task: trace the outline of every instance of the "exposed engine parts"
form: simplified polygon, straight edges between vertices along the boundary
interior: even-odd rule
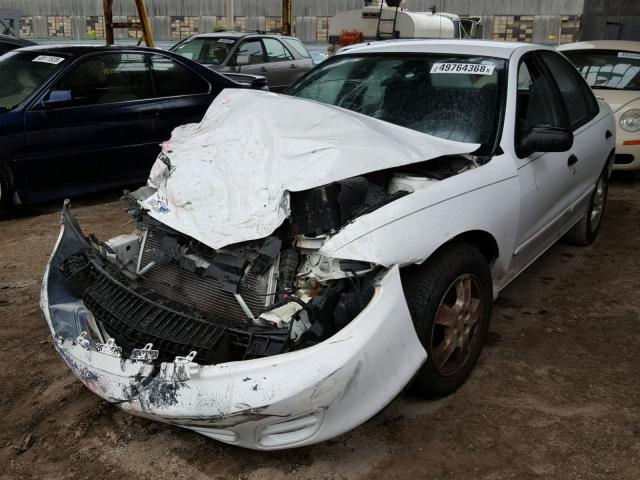
[[[204,364],[267,356],[305,347],[321,342],[349,324],[368,304],[374,293],[377,275],[384,269],[372,263],[327,257],[321,254],[322,245],[347,223],[443,178],[476,166],[471,158],[459,157],[441,162],[434,160],[404,168],[381,171],[290,194],[291,217],[267,238],[239,243],[216,250],[151,218],[139,204],[140,198],[153,192],[153,188],[145,187],[126,196],[137,231],[130,235],[122,235],[103,243],[91,235],[85,249],[66,259],[61,268],[69,288],[82,299],[93,317],[94,334],[101,343],[113,338],[126,356],[152,343],[160,361],[197,352],[199,363]]]
[[[442,180],[477,166],[478,158],[468,155],[466,156],[443,157],[403,167],[379,171],[364,175],[350,178],[308,190],[291,193],[291,215],[290,220],[293,231],[306,237],[316,237],[320,235],[334,233],[350,221],[365,214],[370,213],[400,198],[434,182]]]

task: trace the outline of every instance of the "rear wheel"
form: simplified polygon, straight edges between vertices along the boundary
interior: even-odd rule
[[[572,244],[586,246],[594,242],[599,232],[600,227],[605,208],[608,189],[609,171],[608,166],[606,166],[597,181],[595,190],[592,195],[583,218],[565,234],[564,240]]]
[[[473,245],[455,244],[443,248],[424,264],[407,269],[403,276],[403,286],[416,331],[428,355],[426,362],[416,375],[411,386],[412,391],[426,397],[444,396],[456,390],[465,380],[473,368],[481,352],[490,321],[492,304],[492,282],[488,262],[482,253]]]

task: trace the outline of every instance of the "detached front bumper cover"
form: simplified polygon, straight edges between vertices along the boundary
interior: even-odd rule
[[[65,259],[88,247],[88,242],[71,212],[68,200],[63,207],[61,232],[46,269],[41,296],[41,305],[53,335],[55,348],[79,379],[96,394],[133,414],[191,429],[214,439],[248,448],[264,450],[296,447],[323,441],[352,429],[377,413],[403,389],[427,357],[415,333],[402,289],[398,267],[389,269],[377,286],[371,302],[352,322],[326,341],[308,348],[263,358],[202,366],[197,363],[197,356],[178,356],[171,362],[158,362],[158,353],[149,345],[134,350],[129,358],[123,358],[121,349],[111,340],[101,344],[86,333],[96,330],[94,317],[83,302],[68,289],[60,268]]]

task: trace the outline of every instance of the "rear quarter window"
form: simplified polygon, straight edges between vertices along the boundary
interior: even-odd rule
[[[283,41],[291,51],[293,51],[295,55],[306,58],[311,58],[309,53],[302,43],[302,42],[297,39],[289,38],[282,38]]]

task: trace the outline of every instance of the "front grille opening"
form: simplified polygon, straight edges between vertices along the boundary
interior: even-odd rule
[[[124,357],[128,357],[134,348],[141,348],[148,343],[153,343],[153,348],[160,351],[159,361],[173,361],[176,356],[186,356],[192,351],[197,351],[196,362],[204,365],[271,356],[288,351],[290,333],[288,328],[261,327],[247,323],[243,312],[241,322],[234,316],[228,317],[226,311],[215,314],[187,306],[160,292],[156,292],[125,277],[112,267],[90,252],[85,252],[69,258],[63,267],[68,284],[76,287],[82,283],[87,287],[81,295],[86,307],[91,311],[95,318],[122,349]],[[84,275],[81,283],[74,277],[79,274]]]

